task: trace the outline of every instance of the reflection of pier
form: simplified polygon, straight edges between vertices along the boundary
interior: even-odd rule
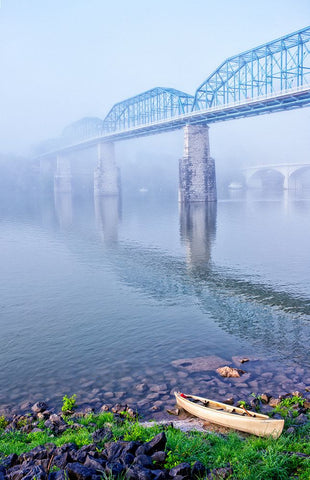
[[[198,203],[180,204],[180,205],[180,231],[181,239],[185,245],[187,250],[187,256],[188,266],[193,267],[203,265],[211,259],[211,247],[216,234],[216,221],[217,203]]]
[[[72,209],[72,197],[71,193],[63,193],[59,191],[55,190],[54,193],[54,201],[56,214],[59,224],[61,228],[67,228],[71,226],[73,218]]]
[[[118,226],[121,215],[121,202],[119,196],[95,196],[94,200],[96,223],[102,239],[107,245],[112,245],[118,241]]]

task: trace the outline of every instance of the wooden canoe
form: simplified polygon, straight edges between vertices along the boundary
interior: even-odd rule
[[[256,435],[265,437],[270,436],[274,438],[278,438],[283,430],[284,420],[280,419],[272,419],[266,415],[221,403],[205,398],[192,395],[186,395],[179,392],[175,392],[176,401],[178,406],[195,416],[215,424]]]

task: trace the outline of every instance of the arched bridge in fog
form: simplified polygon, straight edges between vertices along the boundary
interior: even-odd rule
[[[69,189],[70,169],[69,161],[64,156],[84,148],[98,146],[98,165],[95,175],[95,193],[107,195],[116,194],[118,190],[117,172],[114,155],[114,142],[128,138],[164,132],[184,128],[185,132],[184,156],[180,166],[180,183],[181,201],[211,201],[216,199],[215,168],[209,152],[208,125],[217,122],[304,107],[310,104],[310,26],[302,29],[227,59],[201,84],[193,95],[171,88],[157,87],[115,104],[104,119],[92,118],[83,119],[67,127],[60,138],[48,141],[40,147],[39,158],[44,158],[58,155],[56,177],[56,188],[65,191]]]
[[[265,165],[263,164],[249,167],[243,170],[243,172],[245,179],[246,185],[249,186],[253,180],[259,180],[263,183],[268,177],[272,176],[274,180],[279,179],[284,189],[288,189],[291,188],[292,184],[298,180],[298,175],[302,173],[310,170],[310,163],[287,163],[283,164],[275,164]]]

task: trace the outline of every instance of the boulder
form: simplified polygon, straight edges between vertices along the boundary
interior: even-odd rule
[[[216,369],[216,372],[223,377],[224,377],[238,378],[246,372],[242,370],[234,368],[234,367],[225,366]]]
[[[31,408],[32,411],[36,414],[40,412],[43,412],[47,410],[48,409],[48,405],[44,402],[43,401],[41,402],[36,402]]]

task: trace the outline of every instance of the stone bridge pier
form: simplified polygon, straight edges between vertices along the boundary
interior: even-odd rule
[[[113,142],[100,142],[97,147],[98,160],[96,168],[94,174],[94,195],[113,196],[118,195],[120,190],[119,185],[119,170],[117,167],[115,159],[115,150]]]
[[[179,164],[179,202],[214,202],[217,198],[216,184],[215,165],[214,159],[211,158],[209,144],[209,127],[206,125],[186,125],[184,128],[184,154]]]

